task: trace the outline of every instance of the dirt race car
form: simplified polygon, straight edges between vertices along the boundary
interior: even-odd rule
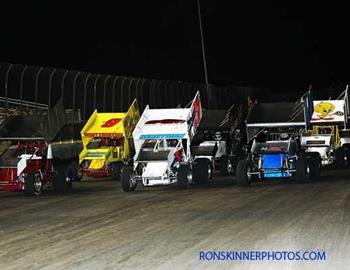
[[[313,113],[308,130],[302,134],[301,145],[306,153],[313,153],[314,157],[321,161],[321,165],[328,165],[335,162],[338,168],[342,168],[349,165],[350,153],[350,130],[347,129],[348,123],[349,108],[348,101],[348,88],[341,94],[337,100],[321,100],[313,101],[314,112]]]
[[[120,180],[120,175],[122,168],[126,165],[131,165],[134,151],[132,136],[132,132],[139,119],[139,111],[136,99],[135,99],[126,113],[100,113],[95,110],[81,131],[81,133],[83,148],[79,156],[79,163],[81,166],[83,173],[91,177],[112,177],[113,180]]]
[[[193,156],[196,161],[202,160],[210,164],[211,168],[210,179],[212,177],[215,171],[219,171],[221,175],[225,176],[230,175],[235,173],[236,166],[244,153],[243,147],[245,143],[244,139],[240,136],[239,127],[240,122],[243,120],[243,114],[238,115],[235,111],[241,110],[241,107],[233,105],[229,110],[203,110],[203,116],[195,136],[192,141],[191,150]]]
[[[210,170],[209,164],[200,162],[195,163],[191,153],[191,142],[196,132],[202,117],[202,111],[199,93],[198,91],[189,108],[159,109],[151,109],[147,105],[142,115],[133,132],[133,138],[136,152],[134,159],[133,166],[125,166],[122,172],[121,182],[123,190],[126,192],[134,191],[138,182],[140,182],[145,186],[167,185],[174,184],[181,188],[189,188],[191,184],[208,181]]]
[[[238,163],[237,170],[238,186],[249,186],[253,181],[280,178],[280,179],[293,178],[301,182],[307,182],[318,176],[320,169],[319,161],[313,159],[311,154],[303,152],[300,146],[300,135],[307,126],[312,112],[311,103],[309,93],[303,97],[302,102],[298,104],[285,102],[281,103],[260,103],[255,105],[251,110],[247,118],[247,126],[248,140],[250,144],[249,150],[246,158]]]
[[[0,128],[1,151],[0,158],[0,190],[13,191],[23,191],[29,195],[40,195],[46,189],[52,187],[57,191],[61,192],[68,191],[72,188],[72,183],[78,175],[73,165],[78,153],[75,149],[79,149],[79,142],[73,147],[74,141],[64,142],[61,139],[69,133],[73,123],[69,123],[66,118],[66,113],[61,100],[52,109],[40,116],[26,116],[20,115],[12,116],[3,122]]]

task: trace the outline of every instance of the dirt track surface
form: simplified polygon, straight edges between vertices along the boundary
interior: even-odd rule
[[[60,195],[51,191],[40,197],[27,197],[20,193],[0,192],[0,269],[257,269],[349,269],[350,259],[350,170],[334,171],[324,171],[320,181],[305,185],[292,182],[271,181],[255,184],[248,188],[237,188],[233,179],[219,179],[207,186],[193,188],[189,190],[179,190],[175,187],[139,188],[133,193],[122,193],[119,182],[105,181],[85,181],[75,184],[75,191],[69,194]],[[250,251],[263,250],[289,251],[294,250],[326,250],[326,261],[240,261],[199,261],[199,251],[219,251],[246,250]]]

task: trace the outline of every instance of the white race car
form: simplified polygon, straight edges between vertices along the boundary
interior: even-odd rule
[[[190,148],[192,139],[195,134],[202,117],[202,112],[199,92],[198,91],[189,108],[159,109],[151,109],[147,105],[140,119],[133,132],[133,137],[136,153],[133,160],[133,166],[124,167],[121,178],[123,191],[127,192],[134,191],[138,182],[140,182],[145,186],[150,186],[176,184],[181,188],[187,188],[192,184],[208,178],[210,168],[206,167],[202,168],[203,164],[193,162]]]

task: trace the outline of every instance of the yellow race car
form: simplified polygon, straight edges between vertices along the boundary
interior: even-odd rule
[[[112,180],[119,180],[121,171],[124,165],[131,165],[134,150],[132,138],[132,133],[140,117],[139,111],[136,99],[135,99],[126,113],[99,113],[96,109],[93,113],[81,131],[81,133],[83,148],[79,156],[79,162],[84,174],[90,177],[107,177],[112,176]]]

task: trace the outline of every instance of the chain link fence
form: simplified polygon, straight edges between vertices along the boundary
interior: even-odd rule
[[[82,118],[87,119],[95,108],[101,111],[121,112],[126,111],[133,99],[137,98],[141,112],[148,103],[151,108],[168,108],[187,105],[198,90],[200,90],[203,107],[213,109],[228,109],[232,104],[246,102],[247,95],[261,96],[262,98],[270,93],[269,89],[230,86],[226,87],[218,87],[210,84],[208,88],[203,84],[178,81],[171,81],[129,77],[106,74],[100,74],[36,66],[31,66],[2,63],[0,67],[0,91],[1,101],[5,115],[9,114],[12,109],[20,113],[38,113],[44,108],[50,108],[62,97],[65,109],[80,110]]]

